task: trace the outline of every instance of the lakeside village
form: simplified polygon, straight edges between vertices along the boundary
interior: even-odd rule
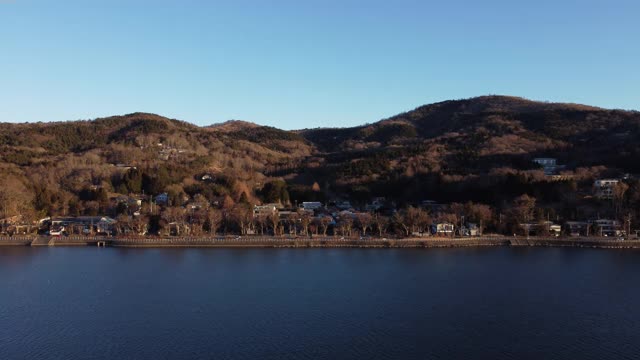
[[[458,203],[444,204],[429,200],[424,200],[399,209],[394,202],[381,197],[374,198],[362,206],[354,206],[347,200],[336,199],[323,204],[317,201],[304,201],[289,207],[279,203],[255,204],[244,202],[226,206],[223,199],[211,203],[202,197],[189,198],[185,196],[177,200],[182,204],[174,207],[167,192],[154,196],[114,196],[109,199],[113,214],[86,216],[52,216],[29,222],[21,215],[0,219],[0,234],[7,235],[91,236],[100,235],[127,237],[156,236],[205,236],[238,235],[287,236],[336,236],[353,238],[384,237],[437,237],[518,236],[603,237],[619,239],[637,239],[639,230],[632,230],[631,216],[622,214],[617,218],[601,218],[564,220],[536,208],[534,199],[526,195],[517,198],[512,205],[503,212],[499,212],[484,204]],[[597,201],[615,203],[623,179],[597,179],[593,184],[591,196]],[[559,167],[553,158],[536,158],[535,162],[541,165],[548,176],[554,176]]]

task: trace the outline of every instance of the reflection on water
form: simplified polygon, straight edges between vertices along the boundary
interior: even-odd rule
[[[126,358],[149,359],[174,358],[259,359],[342,358],[392,359],[450,358],[535,359],[604,359],[635,358],[640,351],[640,315],[634,310],[640,299],[636,278],[640,275],[640,251],[544,248],[398,249],[160,249],[0,247],[0,359],[105,359]]]

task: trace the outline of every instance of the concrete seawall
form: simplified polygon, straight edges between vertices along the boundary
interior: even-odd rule
[[[0,237],[0,246],[30,246],[33,241],[35,238],[34,237],[22,236],[17,236],[13,237]]]
[[[282,237],[260,236],[228,237],[177,237],[155,238],[86,237],[48,237],[42,236],[34,237],[22,236],[20,237],[0,237],[0,246],[101,246],[124,247],[192,247],[247,248],[251,247],[260,248],[330,248],[340,247],[363,248],[431,248],[454,247],[509,246],[583,247],[602,248],[640,248],[640,240],[616,240],[608,238],[590,238],[520,237],[435,238],[436,237],[420,238],[390,239],[380,238],[355,239],[335,237]]]
[[[367,240],[336,238],[317,238],[311,239],[302,237],[296,238],[264,237],[245,237],[241,238],[183,238],[149,239],[114,239],[107,244],[111,246],[122,247],[255,247],[264,248],[297,247],[319,248],[338,247],[397,248],[451,247],[474,246],[493,246],[508,245],[508,241],[500,240],[456,239],[458,240],[444,239],[365,239]]]
[[[633,240],[622,240],[602,238],[539,238],[541,239],[533,238],[521,238],[523,239],[511,240],[510,245],[513,246],[535,246],[558,247],[581,247],[604,248],[640,248],[640,240],[635,239]]]
[[[10,237],[4,236],[0,236],[0,246],[34,246],[32,247],[41,246],[95,246],[100,241],[104,241],[102,237],[88,237],[80,236],[60,237],[38,236],[24,236],[14,236]]]

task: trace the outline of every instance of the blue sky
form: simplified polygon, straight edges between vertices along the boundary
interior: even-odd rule
[[[640,109],[640,2],[628,0],[484,1],[341,0],[225,1],[167,0],[0,0],[0,122],[49,121],[86,119],[138,111],[150,112],[205,125],[236,118],[287,129],[332,126],[350,126],[373,122],[427,103],[490,94],[507,94],[542,100],[583,103],[610,108]]]

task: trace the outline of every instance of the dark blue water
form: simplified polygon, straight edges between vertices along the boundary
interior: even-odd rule
[[[0,248],[0,359],[445,359],[466,358],[507,359],[634,359],[640,358],[640,251],[526,248],[392,250],[386,249],[198,249]]]

